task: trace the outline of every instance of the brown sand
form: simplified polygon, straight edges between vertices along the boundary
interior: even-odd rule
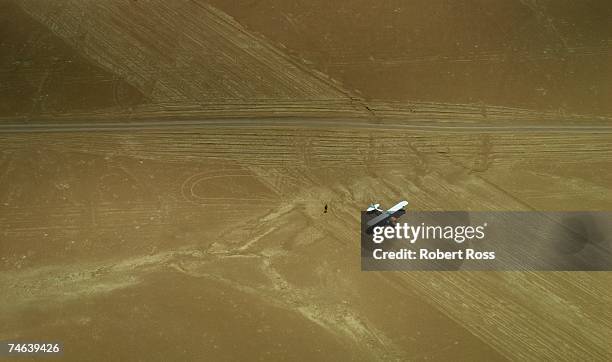
[[[517,5],[446,7],[415,3],[407,18],[391,18],[396,5],[365,2],[326,10],[325,6],[260,3],[244,6],[186,1],[20,1],[4,5],[3,24],[20,21],[22,28],[4,26],[11,37],[3,45],[3,65],[20,54],[13,45],[24,41],[29,67],[9,73],[5,65],[1,81],[24,95],[6,91],[0,129],[0,339],[50,339],[64,341],[66,360],[281,359],[432,360],[609,360],[612,323],[611,273],[393,272],[360,272],[358,211],[374,200],[387,205],[404,197],[421,210],[610,210],[612,131],[609,115],[609,36],[590,2],[572,24],[580,31],[571,36],[567,9],[543,10],[540,1]],[[53,55],[73,61],[39,88],[50,94],[45,107],[32,107],[36,92],[24,85],[39,82]],[[526,48],[523,53],[498,51],[501,33]],[[452,47],[451,36],[464,43],[479,38],[480,51]],[[542,81],[532,76],[536,69],[564,68]],[[433,25],[418,17],[416,13],[439,15]],[[559,53],[563,47],[577,49],[569,59]],[[553,93],[539,98],[533,96],[541,86]],[[413,43],[399,35],[415,31]],[[447,71],[461,75],[452,81]]]

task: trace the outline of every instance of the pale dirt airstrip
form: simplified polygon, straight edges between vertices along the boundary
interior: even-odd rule
[[[335,3],[157,1],[24,0],[0,3],[2,42],[0,56],[0,339],[64,341],[66,360],[223,360],[240,359],[293,360],[609,360],[612,356],[612,274],[605,272],[360,272],[359,211],[375,200],[387,206],[406,198],[414,210],[610,210],[612,206],[611,30],[605,26],[611,7],[597,0],[578,5],[523,1],[488,4],[360,2]]]

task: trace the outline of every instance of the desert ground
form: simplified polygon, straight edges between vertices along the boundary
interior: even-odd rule
[[[612,272],[361,272],[359,212],[374,201],[387,205],[406,198],[413,210],[612,210],[612,5],[604,1],[435,1],[323,1],[76,0],[4,0],[0,10],[0,340],[62,340],[65,360],[595,360],[612,360]]]

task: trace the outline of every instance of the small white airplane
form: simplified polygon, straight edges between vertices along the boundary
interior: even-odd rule
[[[377,211],[382,213],[369,221],[368,221],[367,225],[370,227],[384,222],[389,218],[394,217],[395,215],[400,213],[400,211],[404,211],[404,207],[408,205],[407,201],[403,200],[396,204],[392,207],[386,211],[379,208],[380,204],[373,204],[368,207],[365,211],[372,212]]]

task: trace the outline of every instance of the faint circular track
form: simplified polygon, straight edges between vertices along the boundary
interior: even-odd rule
[[[202,172],[191,175],[181,184],[181,193],[184,199],[192,204],[201,205],[235,205],[238,207],[243,204],[270,205],[276,204],[280,201],[275,196],[274,192],[261,183],[255,176],[249,173],[237,170],[231,173]],[[210,196],[202,195],[198,190],[206,189],[207,185],[210,189],[210,192],[214,193],[214,183],[225,180],[223,184],[229,187],[233,184],[240,187],[230,189],[231,191],[228,196]],[[256,197],[254,193],[247,190],[247,186],[256,187],[262,192],[271,196],[266,196]]]

